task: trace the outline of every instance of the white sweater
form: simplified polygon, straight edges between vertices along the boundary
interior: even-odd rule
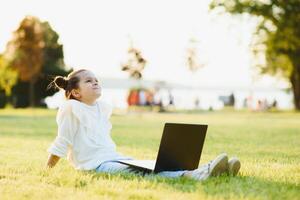
[[[112,126],[109,120],[113,109],[108,104],[98,100],[95,105],[91,106],[76,100],[66,100],[63,105],[59,108],[56,119],[58,126],[58,135],[48,150],[49,153],[61,157],[67,157],[76,169],[83,170],[91,170],[97,168],[103,161],[114,160],[127,159],[130,157],[126,157],[116,152],[116,146],[111,138],[110,133]]]

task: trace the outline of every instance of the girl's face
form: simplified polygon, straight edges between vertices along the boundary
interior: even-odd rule
[[[101,96],[101,88],[100,86],[97,78],[92,72],[88,71],[84,71],[79,74],[78,74],[80,82],[79,80],[79,82],[78,89],[74,89],[72,92],[73,96],[74,96],[80,101],[84,103],[92,105],[96,100],[98,98]]]

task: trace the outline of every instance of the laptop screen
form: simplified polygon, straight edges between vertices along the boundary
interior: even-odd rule
[[[207,125],[193,124],[165,123],[164,129],[161,141],[154,171],[155,173],[163,171],[192,170],[198,168],[198,167],[207,129]]]

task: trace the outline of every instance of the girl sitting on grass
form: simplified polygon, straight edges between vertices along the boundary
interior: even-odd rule
[[[58,135],[48,150],[50,154],[47,163],[47,167],[51,168],[55,166],[59,159],[66,156],[74,167],[79,170],[94,170],[97,172],[104,172],[108,173],[127,172],[134,173],[137,171],[127,165],[123,164],[117,161],[132,158],[119,154],[116,150],[116,146],[111,137],[110,133],[112,126],[109,120],[112,113],[112,108],[106,103],[97,100],[101,95],[101,87],[95,75],[90,71],[83,69],[72,72],[66,77],[57,76],[53,82],[55,86],[65,91],[66,100],[63,105],[59,108],[56,119],[58,126]],[[235,175],[237,174],[240,168],[240,163],[237,158],[233,158],[228,161],[228,156],[224,153],[218,156],[208,164],[206,164],[195,170],[169,171],[160,172],[158,175],[166,177],[187,177],[198,180],[204,180],[212,176],[217,176],[225,173]]]

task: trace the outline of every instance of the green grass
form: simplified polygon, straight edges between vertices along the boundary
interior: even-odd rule
[[[228,176],[213,178],[203,182],[185,179],[170,179],[158,177],[144,177],[126,174],[111,175],[107,174],[98,174],[91,172],[80,172],[73,169],[66,160],[61,160],[55,168],[48,170],[44,168],[48,155],[46,151],[56,134],[55,111],[36,109],[22,109],[18,110],[6,109],[0,111],[0,199],[81,199],[217,199],[300,199],[300,113],[290,112],[266,113],[235,112],[231,111],[216,112],[168,113],[162,114],[152,113],[120,115],[114,115],[112,119],[113,127],[112,136],[116,143],[120,152],[141,159],[155,159],[164,122],[173,122],[204,123],[209,124],[208,132],[200,164],[207,162],[221,152],[226,152],[231,156],[236,155],[241,159],[242,167],[239,176],[235,177]]]

